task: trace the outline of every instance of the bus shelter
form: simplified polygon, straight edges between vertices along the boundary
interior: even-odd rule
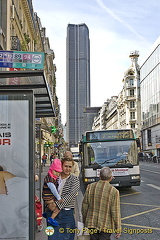
[[[34,70],[30,71],[24,70],[26,71],[1,71],[0,74],[0,148],[1,156],[0,165],[3,171],[3,178],[5,174],[6,181],[4,182],[6,191],[0,196],[0,210],[1,214],[0,219],[1,237],[4,239],[22,239],[27,240],[35,238],[35,168],[35,118],[51,117],[55,117],[55,112],[51,92],[43,71],[41,70]],[[0,179],[2,175],[0,170]]]

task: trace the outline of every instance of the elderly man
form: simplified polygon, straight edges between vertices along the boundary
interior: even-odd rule
[[[74,164],[72,168],[71,173],[78,177],[79,177],[80,172],[79,167],[77,162],[73,161]],[[64,154],[65,159],[66,158],[73,159],[73,157],[72,152],[68,151],[67,150]]]
[[[115,238],[119,238],[121,234],[121,221],[120,206],[120,202],[119,191],[109,183],[112,179],[112,171],[107,167],[103,167],[100,172],[100,180],[97,182],[88,185],[84,197],[82,204],[82,214],[83,218],[84,226],[91,230],[92,234],[90,236],[90,240],[110,240],[111,233],[115,233]]]

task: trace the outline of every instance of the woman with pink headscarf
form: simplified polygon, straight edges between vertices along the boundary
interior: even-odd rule
[[[45,204],[45,207],[52,211],[52,214],[50,218],[48,218],[47,222],[54,226],[58,226],[58,222],[54,219],[60,211],[56,205],[54,200],[58,200],[59,202],[63,202],[63,198],[62,200],[61,197],[58,193],[57,188],[56,190],[57,183],[57,179],[62,171],[62,164],[60,159],[54,159],[54,161],[50,166],[47,176],[44,179],[43,189],[42,196],[43,199]],[[46,219],[47,214],[45,213],[43,213],[43,217],[45,217]]]

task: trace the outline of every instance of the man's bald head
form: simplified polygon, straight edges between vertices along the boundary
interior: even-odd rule
[[[71,151],[66,151],[64,154],[65,159],[66,158],[73,159],[73,156]]]

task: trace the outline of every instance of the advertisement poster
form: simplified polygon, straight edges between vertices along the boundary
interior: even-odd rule
[[[0,100],[0,167],[0,233],[0,239],[7,240],[17,239],[24,240],[29,240],[29,104],[28,100]]]

